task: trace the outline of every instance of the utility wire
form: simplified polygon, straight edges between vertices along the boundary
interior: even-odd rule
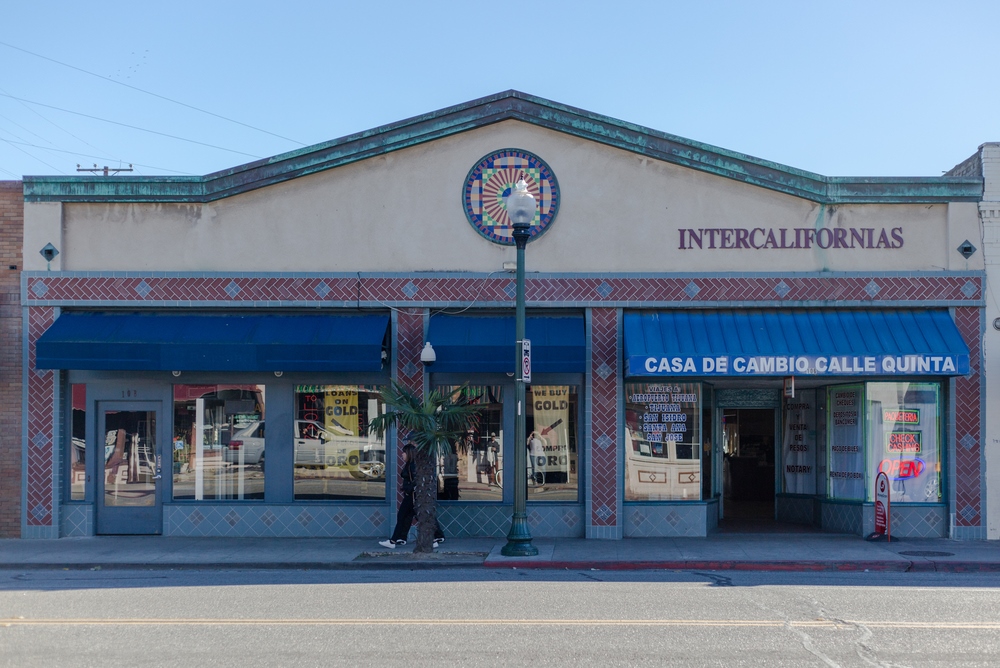
[[[85,154],[74,151],[52,148],[33,144],[21,141],[13,141],[0,138],[8,144],[24,146],[45,150],[69,154],[74,156],[83,157],[105,161],[114,161],[125,162],[119,159],[102,156]],[[139,167],[143,167],[160,171],[171,172],[175,174],[191,176],[196,176],[196,174],[154,166],[146,165],[139,163],[129,163]]]
[[[271,132],[188,104],[148,91],[102,75],[91,72],[75,66],[27,50],[2,41],[0,41],[0,45],[23,52],[28,54],[63,66],[134,90],[211,116],[266,134],[303,146],[305,143],[289,138]]]
[[[19,103],[26,109],[51,125],[98,152],[104,150],[91,144],[85,140],[62,127],[22,101]],[[28,132],[51,144],[52,142],[29,130]],[[0,93],[10,95],[6,89],[0,87]],[[23,127],[16,123],[19,127]],[[12,120],[10,122],[15,123]]]
[[[0,97],[6,97],[23,102],[40,106],[116,125],[194,144],[242,155],[257,159],[262,157],[240,151],[193,140],[132,125],[98,117],[26,99],[4,93],[0,93]]]
[[[62,175],[66,173],[54,166],[35,156],[16,145],[4,138],[0,138],[0,140],[10,145],[17,150],[49,167]],[[16,177],[20,179],[22,177]]]

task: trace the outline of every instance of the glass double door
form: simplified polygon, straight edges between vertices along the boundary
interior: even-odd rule
[[[96,529],[98,534],[159,534],[162,530],[162,497],[161,408],[160,402],[128,402],[100,401],[98,406],[97,443],[97,486]]]

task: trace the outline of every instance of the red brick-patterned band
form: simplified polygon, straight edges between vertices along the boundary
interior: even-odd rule
[[[27,284],[28,303],[38,300],[48,303],[64,301],[197,302],[317,302],[334,304],[383,302],[413,304],[448,302],[513,303],[514,280],[506,276],[488,278],[384,277],[364,275],[360,277],[258,278],[235,277],[188,278],[175,276],[155,277],[119,277],[31,276]],[[526,301],[535,303],[578,302],[596,305],[605,304],[664,302],[766,301],[771,302],[829,301],[883,302],[890,301],[948,301],[974,303],[982,299],[980,276],[930,275],[926,276],[742,277],[694,277],[690,278],[642,277],[538,277],[526,279]]]
[[[955,313],[956,324],[970,350],[970,374],[956,379],[955,400],[955,433],[956,439],[955,454],[956,489],[955,520],[957,526],[979,526],[981,522],[982,501],[981,494],[981,484],[982,384],[980,357],[981,335],[981,308],[956,308]]]
[[[35,370],[35,344],[43,332],[51,325],[55,318],[55,310],[51,308],[30,308],[28,319],[28,354],[27,393],[28,408],[27,421],[27,488],[26,513],[28,526],[47,526],[52,525],[54,492],[53,485],[53,463],[54,443],[53,438],[55,385],[56,375],[52,370]]]
[[[596,526],[616,526],[619,509],[617,504],[618,470],[617,466],[618,420],[618,393],[620,378],[618,356],[618,310],[605,308],[591,310],[592,357],[589,371],[591,382],[591,442],[588,450],[591,460],[591,525]]]

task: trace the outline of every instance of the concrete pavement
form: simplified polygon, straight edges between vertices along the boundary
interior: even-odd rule
[[[461,567],[630,570],[651,569],[706,570],[1000,572],[1000,541],[956,541],[945,539],[903,539],[891,542],[868,542],[858,536],[816,533],[783,533],[719,534],[703,538],[636,538],[617,541],[573,539],[537,539],[532,543],[540,550],[536,557],[508,558],[500,554],[505,538],[450,538],[434,555],[413,555],[413,543],[393,550],[384,549],[375,539],[300,538],[209,538],[142,536],[107,536],[46,540],[0,539],[0,569],[257,569],[424,569]]]

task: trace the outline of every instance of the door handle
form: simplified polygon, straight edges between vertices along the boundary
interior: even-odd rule
[[[161,479],[162,477],[162,475],[161,474],[157,474],[151,477],[154,480]]]

